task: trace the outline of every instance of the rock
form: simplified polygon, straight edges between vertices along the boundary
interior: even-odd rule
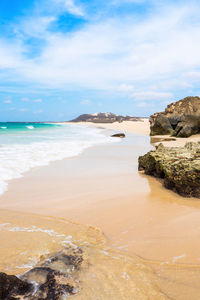
[[[182,137],[188,137],[194,134],[200,133],[200,97],[186,97],[186,98],[168,105],[164,112],[156,113],[150,117],[150,135],[164,135],[169,134],[173,136]]]
[[[151,126],[151,135],[171,135],[173,133],[173,129],[170,123],[170,122],[167,117],[163,114],[159,114],[156,118],[154,122],[153,126]]]
[[[70,121],[71,122],[84,122],[103,123],[111,123],[118,122],[120,123],[124,121],[142,121],[142,119],[137,117],[127,116],[116,115],[112,113],[96,113],[92,114],[84,114]]]
[[[114,137],[125,138],[125,134],[123,133],[119,133],[111,135],[111,137]]]
[[[189,142],[183,147],[164,147],[163,144],[159,144],[155,151],[151,151],[144,155],[139,157],[139,170],[142,171],[143,170],[146,174],[165,179],[164,180],[164,186],[178,193],[183,196],[188,197],[195,197],[200,198],[200,142],[196,143]]]
[[[4,273],[0,272],[0,299],[10,300],[13,299],[18,299],[17,296],[24,295],[30,295],[30,294],[33,290],[33,286],[31,283],[25,282],[13,275],[8,275]]]
[[[80,268],[83,261],[83,253],[80,247],[76,247],[74,248],[70,246],[57,253],[49,257],[42,263],[38,266],[34,268],[22,275],[18,278],[12,275],[8,275],[4,273],[0,273],[0,299],[11,300],[25,299],[34,300],[59,300],[63,299],[63,296],[70,296],[77,293],[79,289],[78,282],[78,272]]]

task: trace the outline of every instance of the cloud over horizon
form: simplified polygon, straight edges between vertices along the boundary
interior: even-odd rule
[[[179,1],[175,3],[171,1],[158,2],[154,0],[98,1],[49,0],[49,6],[46,0],[34,1],[31,10],[24,15],[13,18],[8,33],[2,33],[0,39],[0,73],[1,83],[0,90],[4,91],[6,85],[16,87],[16,91],[21,88],[29,91],[37,87],[38,92],[59,90],[64,91],[93,91],[105,93],[113,93],[113,97],[126,97],[137,102],[156,101],[164,101],[178,97],[186,96],[190,94],[199,93],[200,65],[200,22],[199,18],[200,8],[196,1]],[[94,3],[98,9],[94,8]]]

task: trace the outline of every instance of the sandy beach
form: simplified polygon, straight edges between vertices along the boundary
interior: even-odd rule
[[[105,236],[108,244],[111,248],[136,258],[141,258],[145,266],[152,267],[157,277],[156,281],[160,289],[172,299],[187,300],[189,295],[193,295],[194,300],[200,298],[200,290],[197,283],[200,278],[200,259],[199,255],[200,245],[199,233],[200,221],[200,202],[196,199],[190,199],[184,198],[164,188],[161,181],[137,172],[137,160],[138,156],[154,148],[148,135],[149,127],[147,120],[143,122],[126,122],[114,124],[87,124],[83,126],[94,126],[101,127],[103,133],[109,135],[115,132],[124,131],[127,138],[119,140],[115,143],[96,146],[86,149],[81,155],[52,163],[48,166],[34,168],[22,178],[11,181],[7,192],[0,196],[0,208],[2,212],[6,212],[10,215],[9,211],[15,211],[26,216],[33,213],[39,216],[50,216],[57,220],[64,219],[98,228]],[[177,141],[169,142],[177,146],[185,141]],[[5,252],[2,256],[6,260]],[[3,246],[0,251],[5,251]],[[7,252],[9,247],[5,247]],[[187,140],[193,140],[193,137]],[[4,218],[6,223],[5,213]]]

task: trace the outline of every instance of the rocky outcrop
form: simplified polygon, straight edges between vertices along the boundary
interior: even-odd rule
[[[32,284],[21,280],[15,276],[13,275],[8,275],[4,273],[0,272],[0,299],[10,299],[8,300],[15,299],[20,299],[15,297],[25,295],[29,295],[32,293],[34,289]]]
[[[92,114],[84,114],[72,120],[71,122],[85,122],[102,123],[111,123],[115,122],[132,121],[136,121],[141,120],[141,118],[129,116],[126,116],[116,115],[112,113],[96,113]]]
[[[139,170],[142,171],[143,170],[146,174],[161,178],[163,178],[165,187],[173,190],[183,196],[188,197],[195,197],[200,198],[200,142],[196,143],[189,142],[183,147],[164,147],[162,143],[158,145],[155,151],[151,151],[144,155],[139,157]]]
[[[168,134],[173,136],[182,137],[188,137],[194,134],[200,133],[200,97],[186,97],[186,98],[168,105],[164,112],[156,113],[150,117],[150,135],[166,135]]]
[[[111,135],[111,137],[114,137],[125,138],[125,134],[123,133],[119,133]]]
[[[0,299],[10,300],[25,299],[36,300],[40,299],[51,300],[59,300],[63,299],[63,296],[72,296],[78,292],[79,288],[78,272],[80,268],[83,261],[83,253],[80,247],[68,247],[63,250],[49,257],[42,263],[38,266],[32,269],[21,276],[17,277],[12,275],[8,275],[4,273],[0,273]]]

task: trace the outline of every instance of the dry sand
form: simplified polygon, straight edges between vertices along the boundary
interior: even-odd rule
[[[87,126],[98,127],[106,129],[115,130],[122,132],[129,132],[134,134],[149,135],[150,131],[149,126],[149,120],[145,118],[141,120],[143,121],[134,121],[136,122],[130,121],[124,121],[120,123],[119,122],[109,123],[97,123],[85,122],[71,123],[74,124],[78,124]]]

